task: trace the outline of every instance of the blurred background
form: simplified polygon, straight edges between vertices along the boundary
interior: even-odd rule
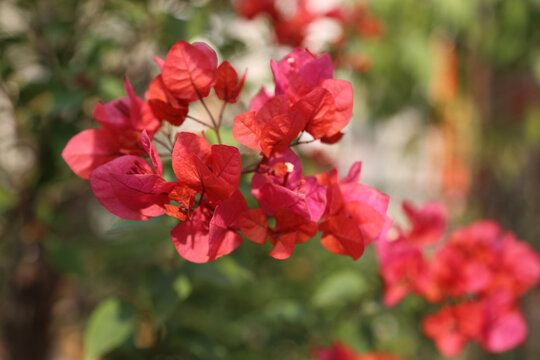
[[[206,41],[240,72],[249,69],[242,102],[227,111],[229,126],[235,114],[242,112],[261,85],[272,86],[269,59],[278,59],[299,44],[315,52],[330,51],[337,64],[336,77],[352,81],[355,92],[354,117],[340,146],[317,145],[302,147],[306,173],[316,173],[337,166],[343,174],[354,161],[363,161],[362,181],[391,195],[390,214],[397,224],[407,226],[399,206],[405,197],[417,204],[427,200],[441,200],[450,210],[452,227],[483,218],[492,218],[540,251],[540,0],[445,0],[307,1],[310,12],[328,12],[316,20],[295,17],[296,1],[277,1],[279,10],[290,15],[291,22],[277,25],[268,13],[257,14],[248,6],[269,1],[93,0],[1,0],[0,11],[0,359],[275,359],[309,359],[313,349],[339,339],[361,352],[378,350],[397,354],[406,359],[438,359],[434,345],[420,333],[421,319],[431,310],[422,299],[410,296],[393,309],[381,304],[382,286],[372,248],[358,261],[328,253],[315,238],[297,249],[288,261],[277,261],[267,256],[269,248],[244,243],[235,253],[210,264],[190,264],[177,255],[169,235],[175,220],[164,217],[145,222],[123,221],[106,212],[92,195],[88,182],[73,174],[59,155],[69,139],[81,130],[97,126],[91,115],[96,102],[124,96],[123,78],[128,75],[140,97],[158,70],[152,57],[163,56],[177,40]],[[470,343],[458,359],[540,359],[540,289],[536,286],[522,301],[530,332],[526,343],[508,353],[486,354],[479,346]],[[344,15],[330,12],[335,3],[347,10]]]

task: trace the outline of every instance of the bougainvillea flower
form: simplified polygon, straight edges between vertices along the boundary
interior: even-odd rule
[[[353,101],[353,92],[350,82],[333,78],[333,64],[328,54],[316,57],[304,49],[297,48],[278,62],[272,61],[271,65],[275,80],[275,95],[285,94],[293,108],[301,113],[306,120],[306,131],[316,139],[330,139],[338,134],[348,123],[352,115]]]
[[[497,353],[506,351],[511,349],[525,341],[527,334],[527,326],[522,314],[516,306],[516,301],[513,293],[505,291],[499,291],[491,295],[483,300],[484,312],[484,321],[480,341],[484,348],[489,351]]]
[[[250,209],[242,214],[239,220],[239,225],[240,229],[244,235],[247,239],[256,243],[263,244],[265,243],[270,233],[267,217],[265,212],[260,207],[255,209]]]
[[[296,10],[294,15],[286,17],[282,16],[274,22],[274,32],[279,43],[291,46],[301,46],[308,33],[308,26],[318,19],[322,17],[321,15],[309,11],[306,0],[298,0],[296,3]]]
[[[113,136],[103,129],[87,129],[74,136],[67,144],[62,153],[62,157],[74,173],[82,178],[87,179],[92,171],[96,168],[118,157],[123,155],[119,146],[116,142]]]
[[[237,141],[253,149],[261,151],[268,158],[271,153],[284,151],[302,130],[325,143],[335,143],[342,137],[341,131],[348,123],[352,115],[353,101],[352,86],[348,81],[333,79],[333,65],[328,54],[316,57],[304,49],[297,48],[279,62],[272,61],[271,65],[275,80],[275,96],[269,96],[263,88],[255,97],[250,104],[250,111],[236,116],[233,125],[233,135]]]
[[[179,223],[171,232],[172,240],[180,256],[189,261],[197,263],[203,263],[215,260],[220,257],[228,254],[235,250],[242,242],[242,237],[237,231],[241,214],[247,210],[247,206],[244,198],[240,192],[236,191],[232,196],[225,200],[212,203],[204,200],[195,210],[190,219]]]
[[[233,123],[233,137],[240,143],[255,150],[261,151],[267,158],[273,153],[279,153],[285,151],[305,126],[306,120],[300,112],[289,109],[288,101],[285,96],[275,96],[266,102],[256,113],[251,111],[236,116]]]
[[[421,208],[415,208],[410,202],[403,202],[402,207],[411,224],[411,230],[404,235],[409,243],[424,245],[433,244],[440,240],[446,229],[447,221],[447,215],[446,210],[442,204],[434,202],[424,204]]]
[[[498,224],[493,221],[480,221],[452,232],[446,245],[437,251],[433,263],[433,267],[439,286],[452,296],[459,296],[474,293],[487,293],[502,290],[508,290],[520,296],[540,280],[540,257],[526,244],[516,240],[512,233],[504,233]]]
[[[307,218],[298,215],[292,212],[285,206],[274,212],[275,223],[275,227],[269,227],[265,212],[261,208],[251,209],[243,213],[239,221],[240,230],[249,240],[263,245],[269,238],[274,247],[268,255],[280,260],[289,258],[292,254],[296,244],[304,243],[317,234],[317,223]]]
[[[359,355],[356,360],[400,360],[402,359],[398,357],[393,355],[376,353],[365,353],[367,354]]]
[[[159,119],[167,121],[176,126],[180,126],[186,118],[189,108],[189,102],[174,97],[169,90],[168,90],[163,82],[162,75],[160,74],[155,77],[150,84],[145,96],[146,97],[154,115]]]
[[[525,340],[527,333],[527,327],[522,315],[516,307],[514,298],[511,293],[502,291],[495,293],[484,299],[472,302],[465,302],[455,305],[449,305],[444,307],[438,312],[427,317],[423,322],[423,331],[426,335],[434,340],[439,351],[446,356],[455,356],[459,354],[467,342],[471,340],[478,342],[487,350],[491,352],[501,352],[506,351],[520,344]]]
[[[338,179],[338,174],[335,169],[329,172],[318,176],[320,183],[327,186],[327,205],[322,221],[319,226],[319,231],[323,232],[321,240],[323,245],[330,251],[337,254],[350,256],[354,259],[358,259],[363,253],[365,247],[380,236],[384,236],[391,226],[392,220],[386,215],[389,199],[387,195],[381,193],[375,189],[366,185],[358,183],[361,169],[361,163],[357,162],[351,168],[347,176],[340,181]]]
[[[249,109],[250,112],[258,112],[263,106],[271,97],[269,93],[267,92],[265,88],[261,88],[259,92],[258,92],[256,96],[254,96],[250,102]]]
[[[465,248],[450,244],[447,244],[438,250],[434,256],[431,267],[438,286],[449,296],[458,297],[473,293],[485,292],[492,282],[494,274],[491,269],[498,266],[496,253],[492,252],[489,247],[484,247],[472,246]]]
[[[62,152],[62,156],[71,169],[79,176],[83,178],[88,178],[91,172],[99,166],[108,162],[117,157],[128,154],[137,155],[142,155],[144,152],[140,143],[140,133],[145,129],[150,137],[159,129],[161,123],[153,114],[148,105],[144,100],[136,96],[127,77],[124,82],[128,97],[117,99],[104,104],[98,103],[94,110],[93,116],[104,128],[85,130],[72,138]]]
[[[204,191],[210,201],[223,200],[229,198],[238,188],[240,182],[241,170],[241,158],[238,149],[235,147],[223,145],[211,145],[206,139],[193,133],[185,132],[180,132],[177,137],[172,156],[172,164],[173,170],[179,182],[199,192]]]
[[[384,285],[384,292],[383,301],[386,306],[394,306],[400,302],[406,295],[412,292],[421,294],[431,301],[436,301],[440,300],[440,295],[437,288],[432,289],[433,283],[431,269],[428,263],[424,258],[423,253],[420,248],[407,242],[405,238],[402,237],[391,241],[382,238],[375,242],[375,249],[380,265],[380,270]]]
[[[161,124],[159,120],[153,115],[147,103],[141,98],[136,96],[128,78],[125,78],[124,84],[128,97],[114,100],[105,104],[98,102],[93,113],[94,118],[106,129],[114,133],[120,137],[116,140],[121,143],[126,142],[123,146],[132,147],[132,143],[138,143],[139,133],[144,130],[151,136],[158,130]]]
[[[190,43],[180,40],[169,50],[162,68],[162,75],[163,83],[173,96],[186,102],[190,102],[198,100],[208,95],[216,80],[217,57],[214,51],[204,43]]]
[[[274,76],[275,86],[275,95],[287,94],[291,100],[296,101],[301,96],[306,94],[324,80],[333,79],[333,64],[329,55],[325,54],[319,57],[315,56],[305,49],[301,48],[296,48],[278,62],[271,60],[271,68]]]
[[[235,69],[225,60],[217,69],[217,79],[215,84],[214,89],[218,98],[225,101],[229,103],[236,103],[238,97],[244,85],[245,79],[247,73],[245,72],[241,79],[238,79],[238,75]]]
[[[297,215],[311,220],[317,222],[321,217],[325,209],[326,203],[326,187],[319,184],[315,177],[303,177],[301,164],[297,156],[292,150],[289,149],[284,152],[263,160],[252,180],[252,194],[258,201],[262,209],[269,215],[273,216],[280,209],[285,208]]]
[[[436,313],[429,316],[424,319],[422,328],[425,335],[434,340],[436,346],[440,353],[449,357],[457,356],[460,353],[467,342],[481,332],[483,320],[481,304],[476,302],[466,302],[454,306],[450,305],[444,307]]]
[[[317,360],[400,360],[400,358],[392,355],[375,353],[357,354],[348,346],[340,342],[334,342],[331,348],[325,349],[317,349],[314,355]]]
[[[500,272],[496,275],[494,288],[500,288],[507,289],[518,296],[523,294],[538,283],[540,279],[540,257],[531,246],[522,241],[518,241],[512,233],[505,234],[504,249],[501,251]]]
[[[162,179],[163,170],[162,163],[147,133],[143,131],[141,135],[142,145],[150,158],[153,168],[142,158],[134,155],[126,155],[115,159],[95,169],[90,176],[90,185],[94,194],[100,203],[113,214],[124,219],[139,220],[147,220],[152,217],[159,216],[165,213],[165,205],[170,202],[168,192],[175,184]]]
[[[353,102],[353,94],[351,84],[347,81],[336,79],[329,79],[321,82],[317,87],[301,97],[292,108],[298,110],[306,119],[306,126],[305,130],[316,139],[324,139],[324,142],[331,142],[349,122],[352,114]]]
[[[274,229],[271,229],[270,241],[275,245],[269,255],[270,256],[277,259],[288,259],[292,254],[296,244],[304,243],[316,235],[317,231],[317,223],[310,220],[304,217],[296,215],[285,208],[283,208],[274,214],[274,218],[276,219],[276,225]]]
[[[353,350],[346,345],[340,342],[334,342],[330,348],[323,349],[323,348],[315,350],[315,356],[317,360],[357,360],[357,356]]]
[[[446,213],[444,207],[437,203],[428,203],[417,209],[409,203],[405,202],[403,208],[411,224],[411,228],[408,232],[398,228],[398,237],[394,239],[381,238],[375,245],[376,252],[380,263],[381,273],[384,283],[384,303],[388,306],[393,306],[400,302],[403,297],[412,292],[419,294],[433,302],[441,300],[441,291],[435,282],[432,268],[424,256],[425,246],[436,243],[441,239],[446,226]]]
[[[515,347],[525,339],[527,332],[526,324],[517,306],[517,299],[540,280],[540,257],[525,243],[516,239],[513,233],[504,232],[495,221],[481,221],[453,230],[442,242],[446,219],[445,211],[439,205],[431,203],[417,209],[405,203],[403,208],[413,224],[408,232],[398,228],[398,239],[382,239],[375,244],[385,285],[385,304],[393,305],[409,292],[413,292],[433,302],[449,299],[454,305],[445,305],[438,312],[427,317],[423,323],[423,332],[433,340],[441,353],[447,356],[457,356],[468,341],[477,341],[489,352],[502,352]]]
[[[279,16],[275,4],[275,0],[240,0],[234,2],[235,8],[238,13],[248,19],[251,19],[260,14],[265,13],[269,15],[273,18],[277,18]]]

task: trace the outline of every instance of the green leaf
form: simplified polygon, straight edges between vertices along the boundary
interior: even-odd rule
[[[359,301],[359,297],[367,290],[367,285],[364,278],[359,274],[350,270],[344,270],[331,275],[322,282],[317,289],[312,299],[314,305],[319,307],[331,305],[341,305],[350,301]]]
[[[179,298],[182,301],[188,298],[192,291],[192,287],[191,283],[187,277],[183,275],[179,275],[176,279],[173,284],[173,287]]]
[[[92,313],[89,320],[84,334],[85,352],[85,360],[92,360],[118,347],[133,333],[135,325],[135,313],[132,308],[113,297],[102,301],[96,309]]]

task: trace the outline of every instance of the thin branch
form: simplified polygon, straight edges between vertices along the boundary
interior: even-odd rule
[[[218,129],[221,125],[225,108],[227,104],[227,102],[225,101],[223,101],[222,107],[221,107],[218,120]]]
[[[301,145],[303,144],[307,144],[317,141],[317,139],[310,139],[312,140],[302,141],[298,141],[292,145],[291,146]]]
[[[256,172],[258,168],[258,166],[257,166],[253,168],[249,168],[242,171],[241,174],[246,174]]]
[[[168,144],[165,142],[161,140],[156,137],[155,136],[153,140],[155,141],[164,147],[166,147],[164,148],[170,152],[172,152],[172,147]]]
[[[213,129],[215,132],[218,139],[218,143],[222,145],[222,142],[219,130],[219,125],[217,124],[215,119],[213,115],[210,111],[205,102],[204,99],[200,94],[196,87],[195,88],[195,89],[199,98],[201,102],[201,103],[209,116],[211,120],[213,125]]]
[[[210,125],[202,121],[201,120],[189,115],[186,116],[186,117],[206,127],[211,128],[213,128]]]
[[[214,129],[218,129],[218,126],[214,117],[207,106],[205,102],[203,97],[200,95],[198,91],[197,92],[197,93],[201,102],[201,103],[208,114],[211,120],[214,127]]]
[[[172,124],[168,122],[167,121],[167,125],[166,129],[165,134],[169,143],[172,149],[173,147],[174,149],[174,143],[172,133]]]
[[[317,141],[317,139],[310,139],[312,140],[301,141],[297,140],[297,141],[290,145],[291,147],[300,145],[305,144],[307,144]]]

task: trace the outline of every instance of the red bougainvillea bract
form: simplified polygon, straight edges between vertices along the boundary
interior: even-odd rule
[[[273,95],[262,89],[252,100],[248,111],[236,115],[232,123],[232,133],[238,144],[234,146],[222,144],[220,130],[227,120],[224,116],[225,105],[237,102],[247,74],[242,76],[225,60],[218,67],[217,54],[206,44],[177,41],[164,59],[155,59],[161,71],[151,82],[145,94],[146,101],[136,96],[127,78],[125,83],[128,97],[97,105],[93,115],[101,125],[100,129],[85,130],[71,139],[64,150],[62,157],[76,174],[89,180],[94,195],[107,210],[122,219],[145,220],[165,214],[179,220],[171,232],[172,241],[180,256],[189,261],[199,263],[212,261],[233,251],[242,243],[243,237],[260,244],[269,242],[273,245],[269,255],[277,259],[285,259],[291,256],[296,245],[307,241],[321,231],[323,247],[336,254],[359,258],[367,245],[387,231],[391,222],[387,215],[388,197],[367,185],[359,184],[360,164],[355,164],[346,178],[339,180],[335,170],[325,174],[305,176],[294,147],[317,140],[328,143],[338,142],[352,114],[353,92],[350,82],[333,78],[333,64],[328,54],[316,56],[298,47],[278,62],[271,60],[271,68],[276,82]],[[243,194],[239,190],[241,176],[251,176],[251,193],[261,207],[249,209]],[[207,126],[206,132],[194,133],[178,129],[188,119]],[[211,95],[223,102],[219,116],[214,116],[204,100]],[[207,112],[206,122],[190,115],[190,105],[198,101]],[[243,167],[241,152],[254,150],[257,163]],[[171,159],[172,171],[164,171],[161,155]],[[211,143],[206,133],[215,132],[218,143]],[[166,152],[159,154],[153,141]]]

